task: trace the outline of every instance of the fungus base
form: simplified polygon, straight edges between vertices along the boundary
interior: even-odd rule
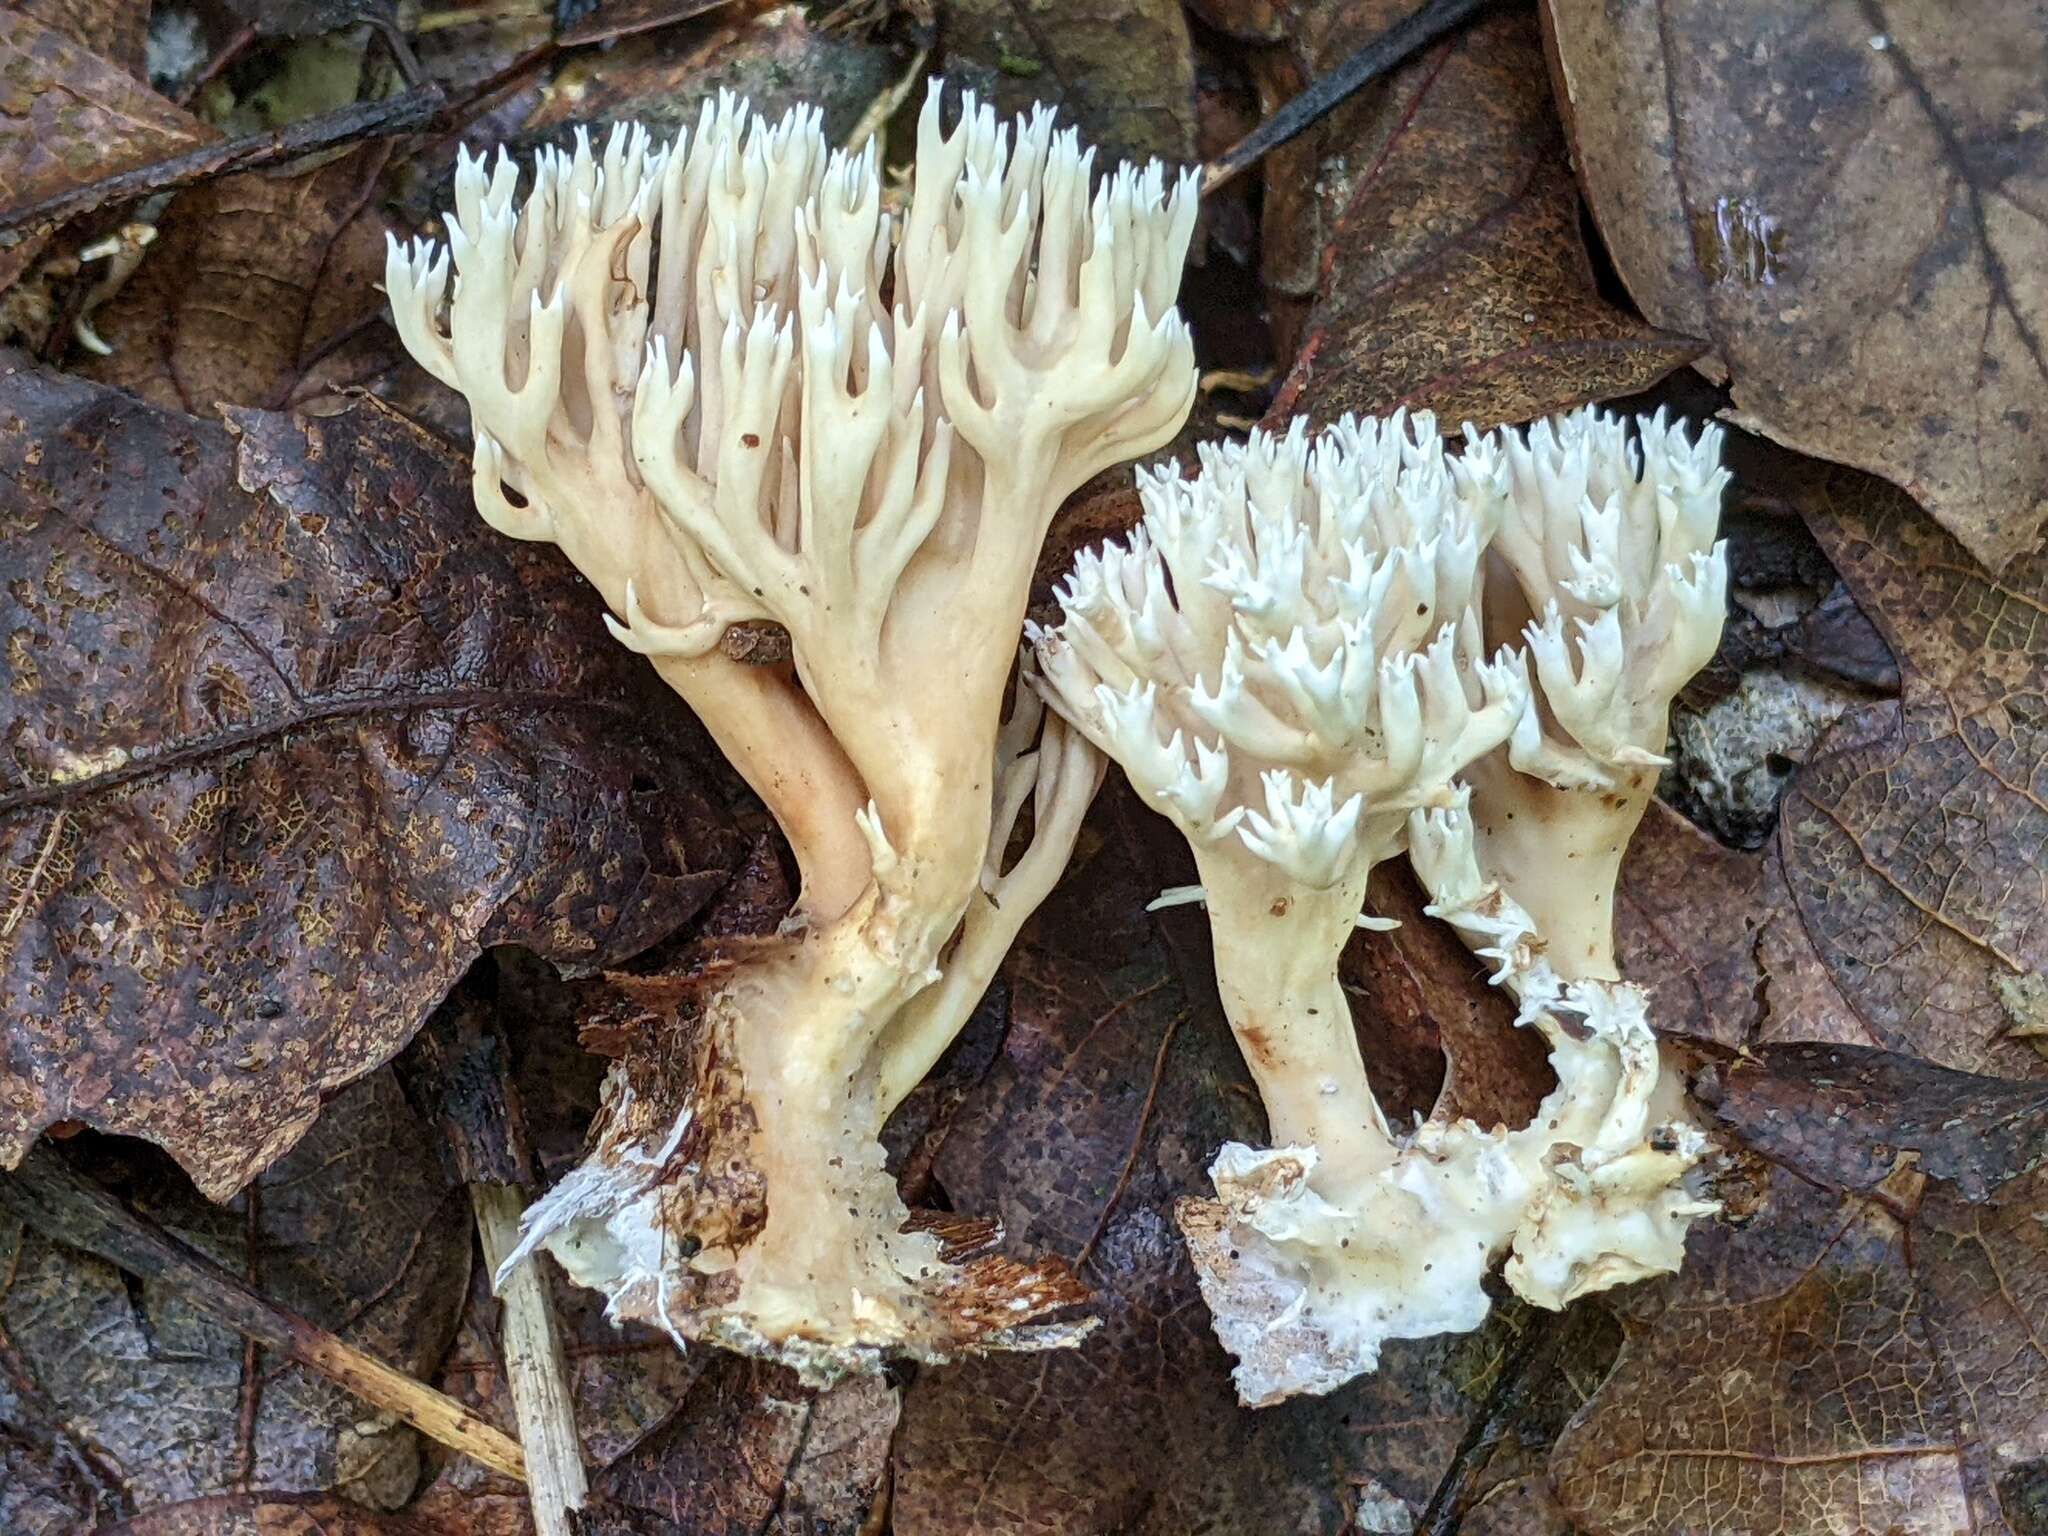
[[[613,1069],[596,1153],[529,1213],[517,1262],[544,1245],[577,1283],[605,1292],[613,1318],[647,1321],[681,1340],[708,1342],[788,1364],[812,1386],[875,1368],[890,1354],[937,1361],[994,1350],[1060,1347],[1077,1341],[1089,1324],[1039,1323],[1043,1315],[1086,1299],[1085,1289],[1058,1260],[1027,1264],[964,1251],[914,1224],[889,1175],[878,1138],[885,1112],[879,1039],[929,971],[882,954],[854,922],[802,937],[770,941],[723,976],[686,1019],[656,1020]],[[1000,1233],[984,1224],[976,1246],[987,1248]]]

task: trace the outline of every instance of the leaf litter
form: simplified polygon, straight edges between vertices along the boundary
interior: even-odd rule
[[[1009,1245],[1075,1261],[1105,1323],[1082,1351],[907,1373],[814,1394],[772,1370],[613,1330],[574,1287],[556,1284],[599,1530],[629,1532],[1668,1531],[1719,1527],[2036,1530],[2048,1489],[2043,1153],[2044,559],[2032,337],[2042,324],[2031,197],[2043,102],[1990,28],[1952,60],[1881,7],[1850,8],[1742,56],[1701,54],[1702,7],[1630,12],[1557,1],[1468,23],[1362,90],[1212,202],[1187,303],[1243,381],[1247,335],[1270,347],[1245,417],[1414,407],[1489,423],[1617,397],[1727,415],[1777,441],[1738,446],[1737,616],[1693,712],[1819,680],[1842,705],[1758,739],[1780,762],[1739,828],[1678,785],[1637,841],[1624,882],[1621,947],[1691,1051],[1729,1217],[1698,1236],[1685,1274],[1551,1317],[1504,1305],[1479,1335],[1408,1347],[1344,1393],[1256,1414],[1238,1408],[1169,1217],[1221,1139],[1259,1135],[1257,1102],[1215,1009],[1199,912],[1146,913],[1178,853],[1127,794],[1104,792],[1068,877],[890,1140],[916,1203],[1002,1216]],[[718,85],[827,102],[842,133],[940,36],[927,66],[1015,105],[1043,99],[1115,149],[1187,160],[1236,136],[1405,14],[1393,0],[1143,7],[1113,21],[1071,4],[591,9],[424,10],[403,51],[453,93],[429,131],[179,182],[139,207],[93,191],[250,126],[234,114],[350,18],[319,9],[256,33],[201,6],[192,95],[153,91],[133,9],[83,1],[0,12],[0,111],[12,119],[0,223],[52,198],[76,200],[63,226],[1,236],[0,525],[4,541],[0,1137],[10,1159],[48,1132],[94,1177],[297,1307],[508,1424],[494,1309],[427,1126],[385,1069],[464,974],[490,975],[544,1179],[573,1164],[604,1064],[575,1041],[619,1006],[607,969],[659,976],[775,922],[788,897],[771,837],[695,726],[602,634],[581,583],[550,552],[492,537],[470,510],[461,417],[396,352],[377,315],[378,241],[438,204],[453,146],[681,109]],[[18,1223],[0,1234],[0,1525],[177,1536],[464,1536],[531,1529],[523,1496],[93,1260]],[[1390,1108],[1524,1114],[1544,1074],[1397,872],[1373,896],[1404,927],[1354,943],[1345,980]],[[377,30],[349,45],[368,102],[411,83]],[[155,235],[120,282],[82,253],[139,215]],[[1128,493],[1103,485],[1068,526],[1067,549],[1128,522]],[[1901,208],[1846,195],[1882,173]]]

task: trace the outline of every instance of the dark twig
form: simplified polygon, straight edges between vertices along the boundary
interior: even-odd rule
[[[175,190],[228,174],[263,168],[350,143],[411,132],[428,124],[444,104],[443,92],[431,85],[378,101],[357,103],[267,132],[214,143],[67,190],[0,216],[0,251],[5,251],[108,204],[125,203],[160,192]]]
[[[1071,1265],[1078,1276],[1091,1258],[1130,1182],[1138,1159],[1163,1077],[1167,1055],[1178,1031],[1190,1012],[1184,1007],[1170,1019],[1163,1033],[1156,1052],[1147,1092],[1132,1134],[1131,1143],[1117,1180],[1099,1215],[1094,1227]]]
[[[1454,1536],[1466,1514],[1481,1475],[1534,1391],[1552,1378],[1559,1367],[1559,1357],[1566,1332],[1553,1314],[1535,1313],[1528,1318],[1526,1331],[1515,1341],[1480,1412],[1475,1416],[1414,1528],[1418,1536]]]
[[[303,1317],[277,1305],[227,1269],[127,1207],[73,1169],[47,1147],[32,1150],[13,1174],[0,1174],[0,1204],[46,1237],[89,1252],[133,1275],[171,1286],[203,1313],[333,1381],[368,1404],[390,1412],[432,1438],[491,1469],[523,1481],[526,1474],[520,1444],[454,1400],[369,1355]]]
[[[1204,168],[1201,191],[1205,196],[1320,120],[1364,85],[1385,74],[1491,6],[1499,0],[1427,0],[1417,10],[1354,53],[1328,73],[1317,78],[1238,143]]]
[[[257,28],[251,23],[239,29],[212,55],[198,72],[180,88],[174,99],[179,106],[189,106],[198,96],[201,91],[235,62],[258,37]]]

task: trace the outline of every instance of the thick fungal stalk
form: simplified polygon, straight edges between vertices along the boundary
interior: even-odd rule
[[[1070,1279],[989,1260],[962,1269],[905,1224],[875,1136],[887,1111],[965,1021],[979,988],[944,982],[954,954],[981,980],[1065,860],[1100,767],[1058,727],[1029,751],[1030,707],[1006,736],[1002,712],[1036,553],[1060,500],[1094,472],[1155,447],[1179,428],[1195,390],[1190,341],[1172,303],[1195,215],[1192,183],[1121,165],[1091,191],[1092,155],[1042,111],[1006,129],[969,98],[960,126],[943,133],[935,87],[921,121],[912,194],[901,218],[886,215],[875,155],[831,150],[810,108],[770,123],[724,95],[673,145],[622,128],[598,151],[542,154],[525,198],[510,159],[462,162],[446,250],[392,245],[386,287],[406,346],[473,409],[476,502],[497,529],[558,544],[599,590],[619,640],[645,654],[698,715],[789,836],[802,894],[782,936],[707,984],[692,1029],[657,1028],[614,1069],[593,1160],[530,1213],[528,1232],[627,1315],[786,1360],[820,1379],[899,1350],[926,1357],[1048,1338],[1017,1326],[1075,1294]],[[719,641],[739,621],[771,621],[789,634],[789,663],[757,666],[729,657]],[[1031,785],[1039,808],[1031,850],[1007,875],[998,861]],[[1001,890],[1001,920],[982,914],[991,883]]]
[[[1455,483],[1429,418],[1341,424],[1312,444],[1304,431],[1203,449],[1200,475],[1139,471],[1146,518],[1127,544],[1083,555],[1060,593],[1064,622],[1037,642],[1050,697],[1190,839],[1211,917],[1225,1006],[1267,1105],[1276,1141],[1316,1146],[1328,1185],[1373,1177],[1396,1150],[1373,1098],[1336,976],[1336,960],[1359,917],[1371,868],[1400,851],[1410,810],[1436,803],[1464,764],[1505,740],[1526,699],[1513,667],[1480,661],[1473,599],[1480,555],[1497,509],[1492,486]]]
[[[1481,564],[1517,488],[1500,453],[1447,457],[1429,417],[1384,422],[1344,421],[1312,443],[1301,424],[1279,440],[1256,432],[1246,447],[1205,448],[1198,477],[1139,473],[1146,517],[1127,544],[1082,557],[1061,593],[1064,621],[1036,639],[1050,697],[1190,839],[1209,916],[1222,1001],[1269,1112],[1272,1150],[1226,1145],[1211,1168],[1217,1199],[1183,1201],[1178,1215],[1246,1403],[1332,1389],[1376,1364],[1383,1341],[1475,1328],[1489,1311],[1484,1275],[1506,1253],[1508,1282],[1542,1306],[1678,1265],[1686,1220],[1700,1209],[1678,1182],[1699,1153],[1698,1135],[1655,1124],[1671,1093],[1637,991],[1569,981],[1550,968],[1538,923],[1482,874],[1461,772],[1526,736],[1531,713],[1526,658],[1513,651],[1482,659]],[[1469,935],[1548,1043],[1559,1084],[1527,1128],[1487,1130],[1441,1113],[1396,1136],[1371,1094],[1337,964],[1375,864],[1414,845],[1440,914]]]
[[[1617,979],[1612,932],[1614,891],[1623,854],[1655,791],[1673,697],[1715,655],[1726,611],[1726,549],[1714,540],[1728,473],[1720,464],[1722,432],[1710,425],[1693,441],[1660,414],[1629,425],[1589,407],[1518,431],[1504,428],[1482,438],[1468,428],[1468,459],[1509,475],[1508,509],[1487,556],[1486,623],[1496,641],[1523,640],[1533,664],[1536,707],[1522,720],[1510,745],[1470,772],[1481,864],[1532,916],[1549,945],[1551,963],[1566,977]]]

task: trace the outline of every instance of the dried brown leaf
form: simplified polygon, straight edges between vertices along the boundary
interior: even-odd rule
[[[104,357],[81,356],[78,372],[159,405],[209,416],[217,404],[279,408],[388,363],[397,349],[380,296],[387,223],[377,206],[377,180],[389,157],[389,144],[373,143],[316,164],[220,178],[179,194],[158,221],[159,235],[126,285],[92,316],[96,332],[116,350]]]
[[[1525,14],[1505,14],[1482,21],[1415,59],[1383,84],[1371,141],[1347,146],[1352,190],[1324,257],[1322,282],[1297,361],[1270,414],[1275,421],[1302,412],[1321,422],[1347,411],[1384,412],[1399,406],[1434,410],[1449,423],[1518,421],[1575,405],[1643,390],[1698,354],[1694,343],[1646,325],[1599,298],[1578,232],[1577,198],[1545,80],[1537,28]]]
[[[2048,648],[2041,639],[2048,602],[2048,547],[2036,547],[1992,579],[1898,490],[1858,472],[1803,462],[1785,464],[1772,489],[1803,511],[1858,602],[1882,632],[1904,671],[1902,698],[1847,715],[1831,728],[1785,798],[1780,833],[1786,882],[1807,937],[1874,1044],[1960,1070],[2016,1077],[2048,1074],[2048,1062],[2014,1034],[2013,990],[2048,968],[2048,741]]]
[[[125,68],[23,12],[0,9],[0,190],[0,216],[186,149],[214,136],[210,130],[141,83]],[[0,288],[5,288],[24,270],[44,242],[32,239],[11,245],[0,239]]]
[[[1871,1194],[1840,1197],[1777,1171],[1764,1213],[1744,1232],[1717,1229],[1697,1236],[1686,1273],[1662,1289],[1663,1309],[1634,1324],[1615,1371],[1559,1444],[1551,1462],[1555,1488],[1575,1521],[1596,1536],[1731,1529],[1763,1533],[2007,1531],[2000,1506],[2048,1453],[2048,1361],[2041,1342],[2048,1324],[2048,1173],[2015,1180],[1990,1204],[1975,1205],[1903,1172]]]
[[[0,1415],[49,1439],[51,1464],[94,1472],[102,1483],[73,1528],[252,1485],[282,1493],[345,1490],[358,1502],[393,1508],[410,1496],[419,1471],[419,1437],[407,1426],[381,1422],[349,1393],[300,1367],[257,1351],[168,1286],[129,1280],[109,1264],[18,1227],[0,1226],[0,1350],[16,1401]],[[409,1374],[429,1373],[452,1335],[472,1252],[462,1199],[443,1174],[429,1135],[385,1071],[348,1088],[302,1143],[249,1186],[231,1210],[209,1206],[155,1156],[98,1157],[94,1169],[143,1212],[295,1311]]]
[[[2048,517],[2048,200],[2048,77],[2039,58],[2048,5],[2036,0],[1959,12],[1866,0],[1814,10],[1759,0],[1683,0],[1654,6],[1551,0],[1548,9],[1581,180],[1614,262],[1640,308],[1654,323],[1709,340],[1742,415],[1785,445],[1882,474],[1905,488],[1994,570],[2033,549]]]
[[[215,1197],[231,1193],[303,1134],[324,1095],[392,1056],[484,944],[516,939],[562,960],[604,965],[669,933],[717,889],[740,850],[698,786],[687,750],[693,726],[597,628],[597,604],[552,554],[499,538],[472,514],[466,467],[437,441],[371,402],[317,420],[239,413],[232,428],[154,409],[82,382],[15,370],[0,385],[0,509],[12,570],[0,599],[0,636],[12,668],[0,715],[7,755],[0,785],[0,980],[8,1069],[0,1078],[0,1154],[13,1161],[44,1126],[69,1118],[158,1141]]]

